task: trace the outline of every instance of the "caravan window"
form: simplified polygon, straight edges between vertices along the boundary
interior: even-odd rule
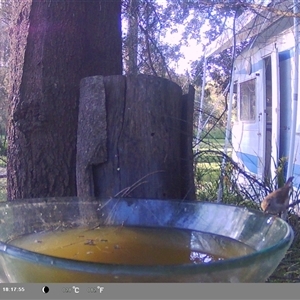
[[[241,83],[240,84],[240,120],[243,121],[251,121],[255,120],[256,101],[255,84],[255,79],[254,79]]]

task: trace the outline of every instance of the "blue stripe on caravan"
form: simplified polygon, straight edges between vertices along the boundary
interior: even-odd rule
[[[295,177],[293,181],[293,185],[296,189],[297,188],[300,186],[300,165],[296,164],[294,164],[293,169],[293,176]]]
[[[258,157],[250,154],[248,154],[241,152],[236,152],[236,154],[237,156],[249,171],[256,174],[258,173]]]
[[[279,60],[282,61],[290,59],[294,56],[294,54],[292,50],[286,50],[279,53]]]

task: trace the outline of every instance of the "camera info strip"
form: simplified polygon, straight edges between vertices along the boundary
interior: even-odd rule
[[[40,299],[104,299],[198,299],[293,299],[299,299],[300,283],[265,283],[259,284],[245,283],[102,283],[77,283],[73,284],[69,283],[27,283],[21,284],[17,283],[13,284],[0,283],[0,299]]]

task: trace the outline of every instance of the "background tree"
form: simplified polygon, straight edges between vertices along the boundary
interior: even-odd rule
[[[9,44],[8,26],[10,14],[10,5],[8,1],[1,1],[0,4],[0,160],[5,163],[6,149],[6,131],[7,117],[8,97],[7,93],[8,81],[7,73],[8,69]]]
[[[182,56],[180,52],[180,45],[169,45],[164,38],[170,23],[163,7],[160,3],[160,1],[150,0],[143,1],[137,0],[123,0],[123,19],[126,24],[124,32],[124,42],[123,47],[125,71],[128,74],[133,72],[133,65],[137,65],[135,67],[134,73],[140,73],[164,77],[175,81],[179,78],[170,66],[171,62],[175,62]]]
[[[131,74],[136,75],[138,72],[138,64],[137,60],[138,56],[138,45],[139,23],[139,10],[140,0],[129,0],[128,2],[124,2],[123,14],[126,14],[128,22],[127,23],[128,28],[127,31],[127,37],[124,43],[126,50],[126,61],[125,59],[127,74]]]
[[[10,80],[11,84],[9,99],[10,103],[8,130],[8,161],[7,165],[8,179],[8,199],[57,196],[76,196],[76,141],[78,110],[79,82],[83,77],[97,75],[113,75],[122,73],[121,27],[121,4],[120,0],[108,1],[104,0],[88,1],[53,1],[25,0],[23,1],[13,1],[12,13],[11,42],[11,51],[12,55]]]

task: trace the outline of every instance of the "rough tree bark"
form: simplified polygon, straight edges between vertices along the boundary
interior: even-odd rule
[[[161,199],[172,199],[195,198],[193,171],[192,139],[193,133],[193,111],[194,91],[191,87],[189,94],[183,96],[181,88],[176,84],[168,80],[154,76],[140,75],[136,76],[130,75],[126,77],[120,76],[97,76],[84,78],[81,83],[81,91],[79,117],[77,151],[77,180],[78,196],[96,196],[101,198],[120,197],[127,197]]]
[[[78,114],[79,85],[81,78],[100,74],[105,75],[121,74],[122,70],[120,0],[77,1],[23,0],[13,2],[13,9],[11,37],[11,51],[13,55],[11,63],[11,85],[8,136],[8,199],[36,197],[71,196],[76,195],[76,141]]]

